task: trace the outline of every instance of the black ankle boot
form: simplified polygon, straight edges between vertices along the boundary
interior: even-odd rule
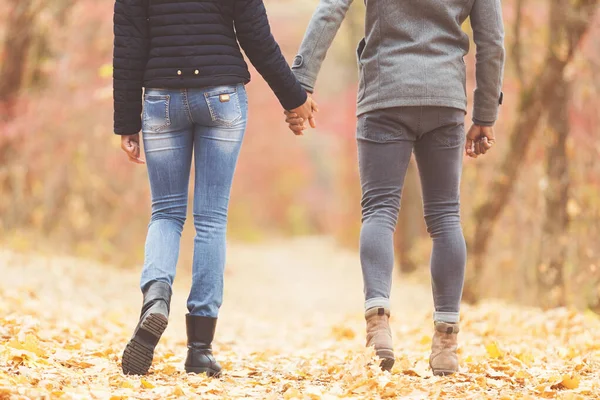
[[[172,291],[170,285],[164,282],[155,281],[148,286],[144,292],[144,299],[139,322],[135,329],[133,336],[125,348],[122,359],[122,367],[124,374],[131,375],[145,375],[148,371],[152,363],[155,348],[167,326],[170,307],[170,303]]]
[[[207,317],[193,316],[187,313],[186,318],[188,345],[188,352],[185,367],[186,372],[200,374],[205,373],[211,377],[218,377],[221,373],[221,367],[214,358],[211,345],[214,337],[216,327],[217,319]]]

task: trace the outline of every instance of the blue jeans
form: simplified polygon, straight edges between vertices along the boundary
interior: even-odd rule
[[[394,259],[393,235],[396,226],[405,175],[413,151],[416,158],[421,180],[426,225],[433,242],[433,248],[430,263],[436,322],[459,323],[459,313],[466,263],[466,248],[460,220],[460,185],[465,136],[464,123],[465,112],[456,108],[424,106],[420,107],[400,107],[377,110],[359,116],[357,132],[360,176],[362,187],[362,211],[363,215],[360,242],[360,253],[365,289],[365,308],[381,307],[389,308]]]
[[[235,86],[223,86],[200,89],[147,89],[145,93],[142,129],[144,146],[152,197],[152,214],[146,241],[144,266],[141,278],[142,292],[152,281],[162,281],[172,285],[175,277],[182,230],[186,219],[191,161],[194,153],[195,171],[193,214],[196,233],[194,244],[193,281],[187,303],[189,314],[216,318],[223,299],[223,282],[226,251],[226,228],[231,185],[246,126],[247,116],[247,97],[244,85]]]

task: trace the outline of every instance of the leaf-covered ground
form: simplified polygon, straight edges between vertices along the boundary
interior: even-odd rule
[[[324,239],[308,239],[257,246],[230,245],[225,302],[217,330],[216,353],[226,372],[220,380],[186,375],[182,365],[186,350],[184,317],[189,271],[181,269],[175,288],[170,324],[157,349],[154,366],[145,378],[125,376],[120,371],[121,352],[137,320],[141,298],[137,288],[138,270],[122,270],[77,259],[24,255],[0,250],[0,399],[48,398],[53,399],[125,399],[220,398],[300,399],[371,398],[434,399],[468,398],[477,399],[533,399],[538,398],[583,399],[600,398],[600,320],[594,315],[561,310],[547,312],[495,302],[464,308],[460,339],[461,372],[454,377],[433,377],[426,364],[432,334],[430,288],[411,282],[396,282],[393,294],[393,329],[397,362],[391,374],[380,372],[372,361],[372,353],[364,349],[361,276],[356,254],[340,250]]]

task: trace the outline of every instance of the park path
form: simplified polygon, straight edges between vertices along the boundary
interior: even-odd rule
[[[72,258],[22,254],[0,249],[0,399],[95,399],[248,398],[271,399],[399,398],[408,399],[450,398],[531,399],[544,398],[581,399],[600,398],[600,320],[594,314],[563,310],[543,311],[493,302],[464,308],[461,337],[461,374],[448,378],[432,377],[426,365],[431,338],[431,296],[429,287],[406,279],[396,279],[393,292],[393,324],[397,361],[392,373],[382,373],[372,364],[372,354],[363,348],[362,285],[357,254],[339,248],[328,238],[310,238],[254,244],[232,244],[229,249],[225,300],[217,330],[216,353],[226,372],[220,380],[185,375],[182,364],[185,356],[185,302],[191,274],[182,267],[175,285],[170,324],[158,348],[152,373],[144,378],[123,376],[120,371],[120,355],[138,316],[141,297],[137,288],[139,272]]]

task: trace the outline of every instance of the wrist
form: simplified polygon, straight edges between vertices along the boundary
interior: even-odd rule
[[[495,122],[496,121],[486,121],[474,118],[472,118],[472,122],[476,125],[481,126],[490,127],[494,126]]]

